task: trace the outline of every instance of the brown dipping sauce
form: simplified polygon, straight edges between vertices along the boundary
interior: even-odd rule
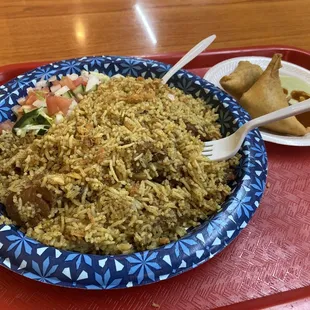
[[[292,91],[291,94],[292,99],[297,100],[295,101],[301,102],[310,98],[310,94],[307,93],[303,91],[299,91],[295,90],[296,91]],[[305,112],[305,113],[297,115],[296,117],[300,123],[301,122],[305,127],[310,127],[310,112]]]

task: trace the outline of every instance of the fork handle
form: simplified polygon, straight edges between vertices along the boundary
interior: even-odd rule
[[[182,68],[193,59],[203,51],[215,40],[216,36],[217,35],[212,35],[207,38],[203,40],[200,42],[195,46],[187,53],[166,73],[162,79],[162,84],[166,84],[169,79],[179,70]]]
[[[310,111],[310,99],[305,100],[305,101],[298,103],[292,105],[270,113],[254,119],[246,123],[247,128],[247,132],[255,128],[260,127],[266,124],[283,119],[287,118],[288,117],[297,115],[305,112]]]

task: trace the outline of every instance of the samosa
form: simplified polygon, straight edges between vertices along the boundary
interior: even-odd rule
[[[268,66],[256,83],[242,96],[239,103],[250,114],[252,118],[255,118],[280,109],[288,106],[287,100],[282,88],[278,70],[281,68],[281,59],[282,55],[278,54],[275,54]],[[294,116],[274,122],[263,127],[271,131],[290,135],[301,136],[305,135],[307,132],[306,128]]]
[[[226,91],[238,100],[239,100],[244,93],[249,90],[252,86],[259,78],[262,75],[263,71],[260,66],[253,64],[248,61],[239,61],[238,65],[234,71],[229,75],[221,78],[220,83],[224,90]]]

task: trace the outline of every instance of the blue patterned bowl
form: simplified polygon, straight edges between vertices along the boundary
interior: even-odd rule
[[[247,224],[258,206],[265,188],[267,169],[267,158],[264,144],[258,130],[254,130],[248,134],[241,150],[242,158],[236,172],[237,178],[233,184],[233,192],[222,206],[223,210],[181,239],[157,249],[126,255],[86,255],[78,253],[60,250],[47,246],[27,237],[14,226],[0,225],[0,264],[9,269],[26,277],[43,282],[61,286],[91,289],[104,289],[123,288],[148,284],[169,278],[191,269],[208,260],[221,251],[234,239]],[[0,122],[12,117],[11,107],[16,104],[17,98],[25,96],[27,88],[32,86],[42,78],[47,79],[55,74],[59,77],[67,74],[78,73],[82,70],[99,71],[111,76],[119,73],[123,75],[140,76],[147,78],[162,77],[171,66],[155,61],[135,58],[117,57],[106,57],[85,57],[57,62],[39,68],[20,76],[0,87]],[[207,104],[218,107],[219,119],[221,126],[221,134],[226,135],[232,133],[249,119],[249,115],[228,95],[210,83],[181,69],[170,81],[170,85],[181,89],[185,92],[204,99]]]

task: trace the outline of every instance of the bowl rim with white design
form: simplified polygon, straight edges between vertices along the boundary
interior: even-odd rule
[[[189,270],[205,262],[220,252],[237,237],[241,230],[245,228],[258,206],[265,190],[267,170],[267,158],[264,143],[258,130],[254,130],[246,138],[240,151],[241,157],[240,163],[236,170],[236,178],[232,184],[233,191],[222,206],[222,210],[180,239],[159,248],[125,255],[99,255],[85,254],[57,249],[40,243],[26,236],[15,225],[0,225],[0,265],[26,277],[42,282],[65,287],[89,289],[113,289],[144,285],[167,279]],[[117,74],[130,75],[135,77],[142,76],[146,78],[160,78],[169,70],[170,66],[161,62],[140,58],[113,56],[91,56],[60,61],[40,67],[19,76],[0,87],[0,121],[12,118],[11,107],[16,104],[16,100],[26,94],[26,89],[32,86],[42,78],[46,79],[54,75],[59,78],[65,74],[79,73],[83,70],[102,72],[110,76]],[[196,97],[200,97],[208,104],[217,108],[222,135],[230,134],[250,119],[248,114],[227,94],[209,82],[184,70],[180,70],[169,80],[169,86],[175,86]],[[6,209],[2,206],[1,213]]]

